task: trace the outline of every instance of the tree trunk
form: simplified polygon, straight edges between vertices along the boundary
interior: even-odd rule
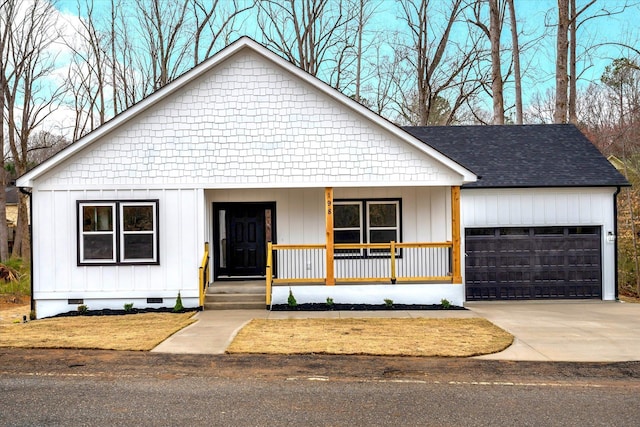
[[[512,44],[512,57],[514,69],[515,95],[515,102],[516,118],[515,123],[520,125],[523,124],[522,84],[520,66],[520,49],[518,37],[516,16],[514,4],[514,0],[507,0],[510,16]]]
[[[363,36],[364,16],[364,6],[365,0],[359,0],[358,26],[357,33],[357,44],[356,61],[355,92],[354,96],[356,101],[360,103],[361,76],[362,62],[362,40]]]
[[[0,236],[0,261],[3,262],[8,259],[8,233],[6,211],[6,189],[7,185],[6,174],[4,169],[5,165],[5,158],[4,147],[0,152]],[[0,114],[4,115],[5,107],[5,96],[6,86],[4,78],[5,72],[3,58],[0,58]],[[5,129],[4,124],[0,128],[0,141],[5,141]],[[3,55],[4,51],[0,51],[0,55]]]
[[[6,173],[4,169],[5,163],[4,149],[0,151],[0,262],[4,262],[9,258],[8,247],[8,233],[6,209],[6,192],[7,184]],[[4,114],[4,90],[3,77],[0,76],[0,112]],[[4,126],[0,126],[0,141],[5,141]],[[0,65],[0,73],[3,72],[1,63]]]
[[[556,67],[556,94],[554,116],[554,123],[566,123],[567,117],[568,76],[567,67],[568,41],[569,11],[569,0],[558,0],[558,15],[557,38]]]
[[[577,96],[576,92],[577,88],[576,40],[577,20],[576,7],[575,0],[570,0],[570,6],[569,47],[569,86],[568,109],[569,123],[577,124],[576,100]]]
[[[501,33],[500,16],[500,9],[498,4],[498,0],[489,0],[490,24],[489,33],[491,48],[492,78],[493,119],[493,124],[504,125],[504,111],[503,88],[503,84],[501,72],[500,49],[500,37]]]
[[[25,194],[20,193],[18,200],[18,218],[16,228],[16,233],[14,239],[14,244],[11,257],[20,257],[27,265],[30,261],[31,252],[30,248],[29,221],[28,198]]]

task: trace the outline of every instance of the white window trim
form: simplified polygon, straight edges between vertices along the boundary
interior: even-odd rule
[[[80,234],[79,243],[79,260],[81,264],[94,264],[117,263],[117,243],[116,238],[117,234],[116,227],[116,202],[79,202],[78,221],[78,225]],[[83,223],[84,217],[83,207],[112,207],[112,231],[84,231],[84,225]],[[112,235],[112,259],[88,259],[84,258],[84,235],[108,235]]]
[[[366,226],[367,234],[366,239],[368,243],[372,243],[370,236],[371,231],[375,231],[380,230],[384,231],[387,230],[394,230],[396,233],[396,244],[400,239],[400,200],[365,200],[366,212]],[[396,221],[396,226],[393,227],[389,226],[371,226],[370,221],[370,214],[369,207],[372,205],[395,205]],[[371,250],[368,250],[368,255],[372,256],[376,256],[376,252],[372,253]],[[396,254],[400,253],[396,248]]]
[[[356,201],[358,200],[350,201],[346,200],[344,201],[334,201],[334,206],[339,205],[345,206],[346,205],[357,205],[359,212],[359,219],[360,223],[359,227],[348,227],[342,228],[334,226],[334,236],[336,231],[359,231],[359,241],[358,243],[362,244],[364,240],[363,215],[363,205],[362,201]],[[342,253],[338,252],[334,253],[334,257],[339,258],[346,258],[356,256],[363,256],[363,251],[358,249],[358,252],[348,253]]]
[[[119,230],[118,230],[120,238],[120,262],[128,264],[145,263],[157,263],[157,252],[158,248],[157,241],[158,237],[157,234],[157,202],[153,201],[145,201],[143,202],[119,202]],[[153,224],[153,230],[149,231],[124,231],[124,208],[134,206],[152,206]],[[125,258],[125,235],[141,235],[144,234],[149,234],[153,235],[152,244],[153,256],[150,258]]]

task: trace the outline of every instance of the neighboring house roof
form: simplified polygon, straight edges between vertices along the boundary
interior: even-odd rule
[[[607,160],[587,138],[574,125],[562,124],[545,125],[436,126],[430,127],[403,127],[408,132],[455,161],[467,167],[479,176],[479,181],[465,184],[463,188],[567,187],[629,186],[628,182]]]
[[[35,181],[69,159],[74,158],[97,141],[103,140],[108,135],[115,134],[127,124],[144,119],[145,112],[152,115],[155,107],[179,93],[210,72],[216,73],[214,69],[241,52],[248,51],[259,56],[270,63],[284,70],[299,81],[330,99],[338,106],[361,117],[363,123],[369,123],[373,127],[382,130],[393,139],[401,141],[406,151],[416,150],[458,176],[459,182],[471,182],[477,179],[476,175],[437,150],[425,144],[385,119],[341,93],[325,83],[294,65],[248,37],[243,37],[224,49],[120,114],[30,171],[17,180],[17,185],[21,187],[33,187]],[[399,171],[388,167],[389,173],[410,173],[403,170]],[[273,85],[273,91],[278,92],[281,86]],[[333,126],[332,122],[320,123],[324,126]],[[247,124],[239,121],[238,126],[243,127]],[[313,122],[314,115],[308,121]],[[342,159],[335,159],[337,164]],[[194,110],[194,114],[202,113]],[[270,96],[266,93],[261,96]],[[376,149],[369,147],[370,151]]]
[[[6,204],[9,205],[14,205],[18,203],[18,191],[17,187],[13,186],[9,186],[5,188],[6,200]]]

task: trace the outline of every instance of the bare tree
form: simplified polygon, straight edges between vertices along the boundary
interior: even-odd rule
[[[522,78],[520,66],[520,47],[517,26],[516,12],[515,11],[514,0],[507,0],[508,10],[509,10],[510,24],[512,43],[512,55],[515,92],[515,103],[516,117],[515,124],[523,124],[523,113],[522,90]]]
[[[46,0],[35,0],[24,8],[20,17],[15,13],[16,7],[20,2],[16,0],[6,0],[4,4],[7,8],[3,10],[4,18],[12,19],[10,32],[8,65],[10,69],[5,88],[5,101],[9,148],[18,175],[25,173],[28,168],[29,141],[34,130],[49,116],[59,103],[62,90],[52,85],[51,80],[47,80],[55,68],[55,57],[52,53],[52,44],[59,38],[54,23],[54,7]],[[12,256],[21,257],[28,260],[30,256],[27,197],[22,193],[19,199],[17,227]]]
[[[352,0],[356,3],[352,6],[356,11],[354,22],[358,25],[355,32],[355,81],[354,98],[356,101],[361,102],[363,84],[366,79],[363,69],[363,58],[369,49],[374,44],[372,40],[377,40],[377,38],[366,30],[370,21],[376,12],[381,3],[370,0]],[[364,40],[368,34],[371,34],[370,41],[368,42]],[[378,63],[376,66],[382,65]]]
[[[191,0],[191,5],[193,16],[195,20],[194,49],[193,47],[194,66],[199,64],[201,60],[210,57],[216,46],[222,41],[225,45],[230,43],[230,35],[235,29],[235,23],[237,17],[253,8],[256,0],[242,7],[237,0],[215,0],[211,1],[195,0]]]
[[[554,115],[555,121],[559,123],[569,122],[577,123],[577,83],[583,71],[578,70],[578,64],[581,55],[583,61],[590,56],[592,52],[604,45],[620,45],[620,43],[613,42],[601,43],[591,43],[581,48],[582,53],[579,55],[578,33],[581,26],[595,19],[616,15],[625,11],[632,3],[627,1],[611,6],[607,4],[589,14],[585,13],[596,4],[598,0],[587,0],[578,5],[575,0],[558,0],[557,50],[556,63],[556,111]]]
[[[480,75],[475,67],[481,55],[479,38],[468,24],[464,14],[469,5],[461,0],[452,0],[446,5],[437,1],[434,7],[429,0],[415,1],[400,0],[402,18],[411,33],[408,44],[397,49],[397,54],[404,55],[404,59],[407,64],[407,71],[414,75],[414,80],[398,77],[395,89],[400,99],[397,105],[400,121],[423,126],[429,124],[450,124],[455,121],[455,116],[459,109],[478,93],[486,77]],[[467,25],[466,38],[453,40],[452,33],[455,25]],[[447,103],[449,108],[442,110],[443,103]],[[410,82],[409,86],[402,85]]]
[[[107,113],[107,96],[105,92],[108,84],[107,78],[108,60],[107,52],[109,51],[107,44],[110,39],[98,30],[93,0],[78,0],[77,7],[78,13],[79,31],[74,32],[65,42],[73,55],[68,68],[66,88],[73,95],[71,99],[75,113],[75,123],[73,133],[74,140],[80,137],[106,121]]]
[[[70,141],[62,135],[55,134],[45,131],[36,131],[31,136],[31,140],[29,144],[28,157],[30,165],[37,165],[43,162],[70,144]]]
[[[3,2],[0,6],[0,114],[3,119],[0,128],[0,141],[2,141],[2,149],[0,153],[0,257],[0,261],[4,261],[9,258],[8,245],[8,233],[6,211],[6,196],[7,178],[4,172],[5,166],[5,153],[4,144],[6,136],[5,131],[6,106],[5,95],[8,91],[8,84],[7,80],[11,72],[9,50],[10,49],[12,25],[15,18],[15,2]]]
[[[556,41],[556,90],[554,120],[555,123],[565,123],[567,120],[568,108],[567,104],[568,86],[567,56],[568,50],[569,5],[569,0],[558,0],[558,19]]]
[[[327,74],[331,73],[336,58],[332,56],[341,40],[338,36],[351,17],[345,7],[344,0],[261,0],[259,4],[258,17],[258,26],[265,45],[291,62],[316,77],[324,69]]]
[[[136,0],[137,24],[140,30],[145,59],[149,61],[148,67],[152,85],[151,89],[155,91],[159,88],[164,86],[186,70],[186,58],[193,42],[193,32],[189,31],[187,14],[190,0]]]
[[[499,0],[487,0],[489,8],[489,19],[490,23],[488,27],[483,23],[481,9],[486,0],[480,0],[475,3],[475,21],[472,22],[482,30],[490,42],[491,68],[491,93],[493,109],[493,113],[492,124],[504,124],[504,116],[505,110],[504,105],[502,68],[501,55],[500,56],[501,49],[500,42],[502,30],[503,16],[503,7],[501,7]]]

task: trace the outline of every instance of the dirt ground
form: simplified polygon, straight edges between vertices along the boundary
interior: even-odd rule
[[[286,356],[252,355],[183,355],[142,352],[96,350],[26,349],[0,348],[0,375],[59,376],[85,376],[97,379],[112,380],[122,377],[153,378],[189,378],[206,377],[293,381],[301,380],[360,381],[417,381],[433,383],[468,383],[481,384],[485,382],[505,384],[543,385],[583,384],[587,386],[608,385],[640,388],[640,362],[606,363],[522,362],[484,360],[461,358],[385,357],[308,355]]]
[[[16,320],[21,320],[23,315],[29,316],[30,310],[30,300],[29,296],[19,296],[3,294],[0,294],[0,323],[11,323]]]

